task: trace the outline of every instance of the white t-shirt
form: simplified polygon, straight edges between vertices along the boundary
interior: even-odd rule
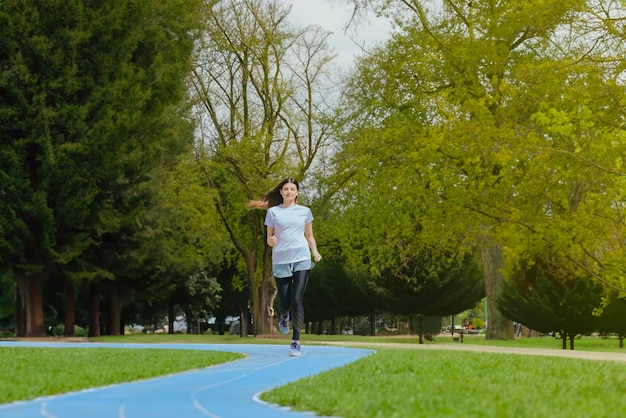
[[[308,243],[305,236],[305,226],[313,221],[312,213],[308,207],[298,205],[294,205],[287,208],[276,206],[269,208],[265,220],[265,225],[274,228],[274,233],[277,238],[277,244],[273,247],[272,258],[272,264],[287,264],[311,259],[311,255]]]

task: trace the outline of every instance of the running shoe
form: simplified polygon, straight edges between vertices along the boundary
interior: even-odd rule
[[[293,341],[290,346],[289,356],[300,356],[301,354],[301,347],[298,341]]]
[[[282,334],[288,334],[290,330],[289,325],[289,320],[290,318],[288,313],[286,317],[285,317],[281,315],[280,317],[279,324],[279,329]]]

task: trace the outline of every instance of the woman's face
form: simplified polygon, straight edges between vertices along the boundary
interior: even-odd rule
[[[296,185],[292,183],[287,183],[281,188],[280,193],[283,198],[283,201],[295,201],[298,195],[298,189]]]

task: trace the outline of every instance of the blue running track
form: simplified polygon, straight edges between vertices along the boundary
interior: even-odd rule
[[[120,348],[159,348],[189,350],[211,350],[243,353],[247,355],[245,359],[209,368],[135,382],[119,384],[33,400],[0,405],[0,417],[23,418],[43,417],[48,418],[207,418],[236,418],[313,417],[313,413],[294,412],[289,409],[268,404],[258,399],[260,393],[274,387],[341,366],[373,353],[373,350],[318,346],[303,346],[301,357],[288,357],[288,345],[157,344],[53,343],[4,341],[0,346],[67,348],[90,348],[97,347]]]

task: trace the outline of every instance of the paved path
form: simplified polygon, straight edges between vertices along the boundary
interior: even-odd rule
[[[501,353],[548,356],[574,358],[580,359],[614,361],[626,362],[626,348],[624,352],[598,352],[574,350],[530,348],[505,347],[458,343],[442,344],[420,344],[398,343],[369,343],[347,342],[324,342],[325,345],[353,347],[382,348],[386,347],[391,348],[411,349],[434,350],[453,350],[478,352]]]
[[[373,353],[372,349],[365,349],[323,346],[303,346],[302,357],[288,357],[288,346],[277,345],[165,344],[52,343],[0,341],[0,346],[22,346],[60,348],[79,347],[88,349],[94,347],[131,348],[158,348],[239,352],[248,355],[245,359],[205,369],[141,381],[114,385],[28,401],[0,405],[0,417],[23,418],[43,417],[48,418],[175,418],[218,418],[235,417],[239,418],[312,417],[313,413],[302,413],[264,403],[258,399],[258,395],[265,390],[346,364]]]

